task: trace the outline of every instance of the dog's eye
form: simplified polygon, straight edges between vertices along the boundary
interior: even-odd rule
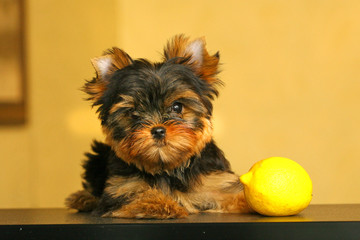
[[[131,112],[130,110],[130,115],[133,120],[138,120],[140,117],[139,113],[134,110],[132,110]]]
[[[140,116],[135,114],[132,114],[131,117],[133,120],[137,120],[140,119]]]
[[[171,108],[172,111],[179,114],[180,113],[182,112],[183,106],[181,103],[177,102],[173,103],[173,104]]]

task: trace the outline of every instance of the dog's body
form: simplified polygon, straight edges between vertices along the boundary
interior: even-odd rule
[[[216,86],[221,82],[216,77],[218,70],[219,54],[208,55],[203,38],[191,41],[181,35],[175,37],[164,50],[164,62],[154,64],[143,59],[133,60],[122,50],[114,48],[103,56],[92,61],[98,76],[85,84],[84,91],[89,94],[93,104],[99,106],[98,111],[106,138],[105,143],[95,142],[92,147],[93,153],[86,154],[88,159],[84,164],[84,190],[72,194],[66,201],[67,206],[82,211],[91,211],[102,216],[134,218],[177,218],[201,211],[247,213],[249,209],[245,202],[239,177],[231,171],[229,163],[212,139],[212,126],[211,122],[212,108],[211,102],[218,93]]]

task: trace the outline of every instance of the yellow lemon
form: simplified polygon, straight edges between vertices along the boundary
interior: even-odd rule
[[[308,206],[312,198],[312,182],[307,172],[296,162],[287,158],[279,157],[273,157],[256,162],[249,171],[249,172],[241,176],[240,179],[244,186],[245,198],[252,209],[261,214],[268,216],[286,216],[298,214],[300,212]]]

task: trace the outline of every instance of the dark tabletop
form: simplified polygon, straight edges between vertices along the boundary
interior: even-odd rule
[[[63,209],[6,209],[0,210],[0,239],[356,239],[360,240],[360,204],[345,204],[343,205],[311,205],[297,216],[283,217],[266,217],[256,214],[231,214],[205,213],[192,215],[183,219],[161,220],[146,220],[124,219],[104,218],[96,217],[86,213],[78,213],[74,211]]]

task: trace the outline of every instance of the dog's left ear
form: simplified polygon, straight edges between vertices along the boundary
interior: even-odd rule
[[[90,96],[88,99],[93,101],[95,105],[104,93],[108,86],[109,80],[114,72],[127,66],[131,64],[133,60],[131,58],[127,53],[122,50],[118,48],[114,47],[106,52],[103,56],[95,58],[91,60],[93,66],[94,66],[96,73],[96,77],[90,81],[87,82],[83,88],[84,92],[86,92]]]
[[[166,61],[175,58],[177,63],[189,65],[198,76],[206,81],[211,85],[219,81],[215,76],[219,73],[218,69],[219,61],[219,52],[213,55],[209,55],[206,46],[205,38],[199,38],[189,42],[189,39],[183,35],[177,35],[170,41],[168,43],[164,50],[164,57]]]

